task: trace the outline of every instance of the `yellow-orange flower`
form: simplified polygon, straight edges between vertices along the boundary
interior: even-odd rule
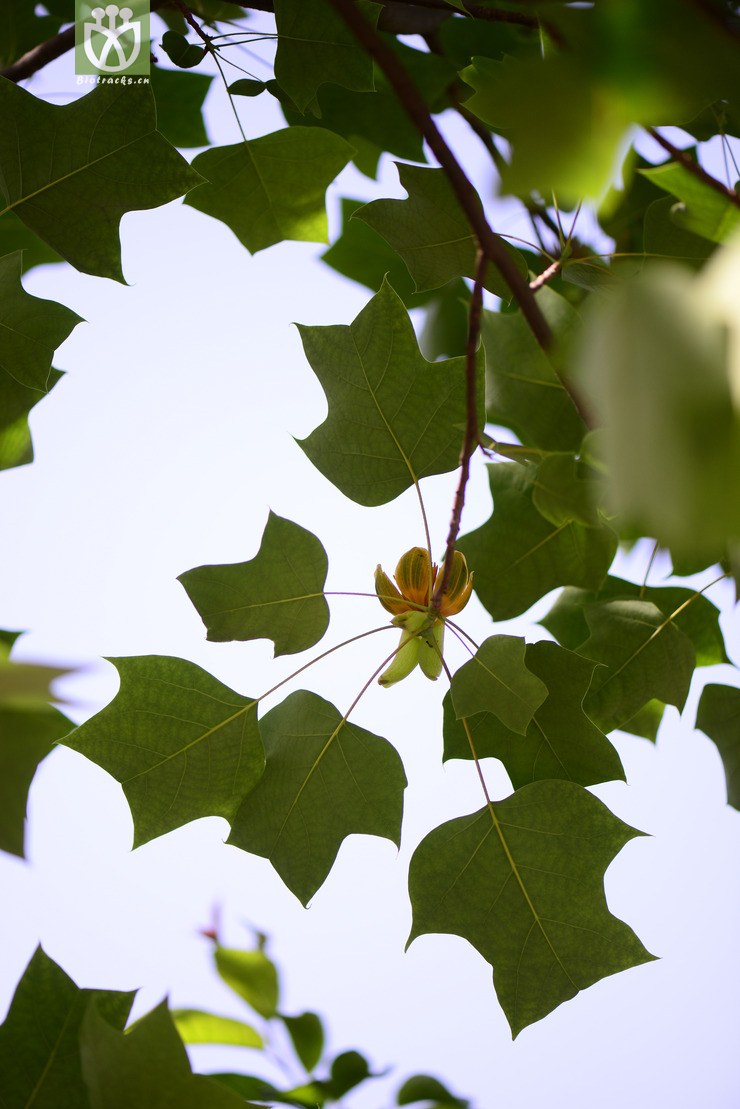
[[[394,584],[379,564],[375,573],[375,588],[380,602],[386,610],[393,614],[393,623],[403,629],[399,647],[390,665],[379,679],[381,685],[387,686],[407,676],[417,664],[428,678],[435,681],[441,672],[445,618],[457,614],[467,603],[472,592],[473,576],[468,570],[465,556],[455,550],[447,584],[437,606],[431,607],[435,586],[445,569],[431,562],[427,549],[415,547],[403,554],[397,565]]]

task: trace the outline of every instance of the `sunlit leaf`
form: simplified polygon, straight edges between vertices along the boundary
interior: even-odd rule
[[[525,661],[525,639],[516,636],[494,635],[485,640],[472,658],[453,674],[451,689],[452,701],[458,718],[467,717],[482,712],[491,713],[511,731],[524,735],[535,713],[547,696],[547,687],[528,668]]]
[[[740,207],[678,162],[669,162],[653,168],[639,170],[654,184],[678,199],[682,203],[673,207],[671,216],[678,227],[712,241],[720,243],[725,241],[740,229]]]
[[[155,98],[148,84],[98,84],[91,93],[62,107],[44,102],[8,80],[0,79],[0,200],[67,261],[81,271],[122,281],[118,222],[127,211],[154,208],[173,200],[202,182],[200,177],[156,129]]]
[[[300,526],[270,512],[258,554],[250,561],[232,564],[202,566],[183,573],[178,578],[206,625],[209,641],[224,641],[269,638],[275,643],[275,656],[303,651],[321,639],[329,623],[329,612],[323,591],[328,565],[324,548],[313,534]]]
[[[302,113],[309,107],[317,115],[316,92],[322,84],[329,82],[351,90],[370,90],[374,88],[372,58],[358,43],[356,37],[343,20],[328,4],[306,5],[304,0],[276,0],[274,5],[278,42],[275,64],[275,78]],[[359,4],[363,17],[374,25],[380,10],[379,5],[360,0]]]
[[[186,1009],[172,1010],[171,1015],[178,1033],[185,1044],[225,1044],[244,1047],[259,1048],[263,1047],[263,1039],[256,1029],[236,1019],[198,1010]]]
[[[335,707],[312,692],[298,690],[260,720],[267,760],[265,775],[240,807],[228,842],[269,859],[290,890],[306,905],[326,879],[343,840],[352,833],[381,836],[399,844],[404,789],[407,782],[399,755],[386,740],[344,719]]]
[[[426,933],[451,933],[467,939],[493,967],[495,988],[514,1035],[599,979],[653,959],[627,925],[609,913],[603,889],[603,873],[616,854],[637,833],[581,787],[565,781],[540,781],[524,787],[508,798],[476,813],[444,823],[424,838],[411,860],[409,883],[413,912],[413,923],[409,942]]]
[[[595,667],[593,662],[549,642],[527,644],[525,659],[527,667],[546,687],[547,697],[535,713],[524,737],[509,729],[491,713],[479,713],[468,720],[473,747],[478,758],[494,757],[502,762],[515,789],[537,780],[562,779],[586,786],[604,781],[623,780],[624,774],[618,754],[601,730],[583,712],[584,699],[590,686]],[[470,741],[462,724],[456,719],[448,695],[444,707],[444,758],[473,759]]]
[[[275,965],[261,949],[249,951],[223,947],[218,945],[214,954],[216,968],[222,980],[261,1016],[268,1019],[277,1015],[279,996],[279,987],[278,974]]]
[[[112,659],[121,677],[120,691],[109,705],[65,739],[65,744],[99,764],[122,784],[134,818],[134,841],[137,846],[202,816],[218,815],[231,821],[244,797],[258,781],[265,763],[257,722],[257,701],[237,694],[190,661],[160,655]]]
[[[697,711],[696,727],[705,733],[717,746],[724,767],[727,785],[727,801],[736,809],[740,809],[740,690],[734,687],[715,684],[706,685],[702,692]]]
[[[481,601],[495,619],[503,619],[518,615],[556,586],[576,584],[597,590],[604,579],[616,551],[617,541],[615,533],[605,525],[598,528],[586,527],[572,521],[556,527],[538,512],[532,501],[532,491],[526,471],[516,463],[501,463],[489,466],[489,478],[494,504],[493,516],[479,528],[461,538],[459,547],[465,555],[470,569],[475,572],[474,588]]]
[[[371,202],[355,213],[355,218],[362,220],[385,238],[406,264],[418,291],[440,287],[456,277],[473,277],[475,273],[477,246],[473,233],[443,170],[413,166],[398,163],[400,182],[408,193],[408,200],[383,199]],[[491,265],[486,270],[485,285],[490,291],[508,300],[511,295],[510,290],[497,268]],[[527,266],[518,251],[504,242],[504,247],[524,277],[527,273]]]
[[[396,293],[386,282],[350,326],[299,327],[307,358],[327,394],[329,413],[325,422],[299,443],[315,466],[346,495],[362,505],[373,506],[388,503],[421,478],[457,468],[466,415],[464,359],[460,358],[429,364],[420,353],[409,317]]]
[[[0,1029],[0,1095],[4,1109],[36,1109],[78,1109],[89,1106],[87,1084],[84,1080],[79,1037],[86,1015],[94,1006],[98,1021],[113,1032],[126,1024],[134,994],[81,989],[38,947],[16,989],[6,1020]]]
[[[200,211],[225,223],[252,254],[287,239],[293,240],[326,242],[328,238],[325,199],[326,189],[351,158],[353,149],[340,137],[321,128],[290,128],[249,141],[210,149],[197,156],[192,164],[207,181],[188,195],[186,202]]]

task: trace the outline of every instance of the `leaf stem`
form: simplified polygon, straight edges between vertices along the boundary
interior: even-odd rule
[[[321,661],[335,652],[355,642],[367,637],[389,629],[393,629],[393,625],[389,623],[359,634],[337,644],[313,658],[255,699],[249,707],[257,704],[305,671],[316,663]]]

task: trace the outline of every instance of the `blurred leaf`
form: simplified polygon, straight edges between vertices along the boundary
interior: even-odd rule
[[[323,636],[329,623],[329,610],[323,592],[328,564],[323,546],[311,532],[290,521],[270,512],[257,556],[249,561],[232,564],[203,566],[186,571],[178,577],[206,626],[209,640],[217,642],[269,638],[274,642],[276,656],[303,651],[317,643]]]
[[[466,420],[464,358],[451,359],[441,363],[429,363],[422,357],[407,313],[395,291],[386,282],[350,326],[299,327],[304,351],[327,396],[330,411],[325,422],[299,443],[311,461],[336,487],[357,503],[372,506],[388,503],[423,477],[456,469],[459,459],[461,432]]]
[[[209,145],[203,119],[203,103],[213,80],[211,75],[177,72],[152,65],[150,75],[150,81],[155,97],[157,112],[157,128],[174,147],[189,148]]]
[[[240,696],[190,661],[160,655],[111,659],[122,679],[119,693],[109,705],[65,738],[65,744],[103,767],[122,785],[134,818],[134,843],[135,847],[198,818],[215,815],[232,820],[244,796],[253,788],[263,771],[264,757],[257,723],[256,700]]]
[[[73,728],[73,723],[50,706],[29,711],[2,705],[0,707],[0,850],[24,857],[24,827],[28,793],[38,765],[52,749],[54,744]]]
[[[576,450],[586,430],[583,423],[553,367],[552,358],[543,352],[521,314],[506,314],[483,311],[482,335],[486,353],[486,410],[489,421],[512,428],[524,443],[553,451]],[[559,343],[566,345],[580,318],[567,301],[544,287],[538,293],[537,300]]]
[[[156,129],[156,110],[153,92],[148,85],[98,84],[92,92],[63,107],[45,103],[10,81],[0,79],[0,196],[22,221],[71,264],[83,272],[122,281],[118,224],[125,212],[157,207],[171,201],[201,182],[201,178]]]
[[[675,705],[681,711],[684,705],[695,666],[695,654],[691,641],[650,602],[638,600],[609,600],[585,606],[585,616],[591,633],[579,653],[602,664],[596,671],[585,705],[588,714],[606,733],[628,723],[640,709],[654,699]]]
[[[256,1098],[262,1102],[267,1101],[285,1105],[297,1106],[301,1109],[305,1106],[305,1102],[292,1097],[290,1091],[286,1092],[279,1090],[270,1083],[259,1077],[239,1074],[215,1073],[207,1076],[212,1080],[217,1082],[245,1098]],[[253,1102],[241,1103],[245,1109],[249,1109]]]
[[[515,789],[537,780],[562,779],[586,786],[605,781],[625,780],[618,753],[602,732],[584,713],[583,706],[596,664],[550,642],[543,641],[527,645],[525,659],[528,669],[543,682],[547,690],[547,698],[537,709],[524,737],[507,728],[490,713],[479,713],[468,720],[477,758],[497,758],[502,762]],[[473,757],[465,730],[455,718],[448,695],[444,707],[444,759]]]
[[[507,619],[523,612],[553,588],[568,584],[576,584],[586,588],[598,589],[606,575],[617,548],[617,536],[608,526],[586,528],[574,521],[556,527],[538,512],[532,501],[532,489],[526,472],[518,463],[499,463],[488,467],[494,510],[489,520],[476,530],[462,537],[458,545],[475,575],[474,589],[482,603],[496,620]]]
[[[426,1075],[414,1075],[405,1081],[399,1089],[397,1095],[397,1102],[399,1106],[415,1104],[422,1101],[431,1101],[435,1103],[434,1109],[469,1109],[470,1102],[451,1093],[447,1087],[434,1077]]]
[[[184,69],[189,69],[201,63],[207,53],[206,46],[199,44],[189,43],[185,35],[169,30],[163,34],[161,46],[174,65]]]
[[[247,951],[219,946],[215,950],[215,958],[216,968],[222,980],[262,1017],[269,1019],[278,1015],[279,989],[278,974],[275,965],[261,950]]]
[[[328,4],[306,5],[303,0],[275,0],[274,8],[278,39],[274,70],[275,78],[302,114],[309,108],[315,115],[321,115],[315,98],[319,87],[328,82],[356,91],[374,89],[372,58],[361,46],[343,19]],[[360,0],[358,6],[363,16],[374,28],[381,8],[375,4]]]
[[[89,1006],[83,1023],[80,1044],[83,1071],[89,1094],[90,1109],[129,1109],[136,1105],[178,1109],[245,1109],[243,1100],[209,1078],[192,1073],[187,1055],[166,1005],[163,1001],[159,1006],[137,1021],[125,1034],[113,1028],[101,1016],[96,1005]]]
[[[193,165],[207,180],[187,197],[187,204],[225,223],[252,254],[284,240],[327,242],[327,226],[325,191],[352,156],[352,148],[334,133],[318,128],[296,128],[284,130],[249,141],[207,150],[195,158]]]
[[[672,162],[639,171],[654,184],[676,197],[682,204],[674,206],[671,213],[674,221],[679,228],[718,243],[724,242],[740,229],[740,207],[677,162]]]
[[[709,684],[703,689],[697,710],[696,727],[705,733],[717,746],[724,768],[727,786],[727,802],[736,809],[740,809],[740,690],[734,687],[716,684]]]
[[[476,241],[469,224],[442,169],[419,167],[396,163],[401,183],[408,193],[408,200],[375,200],[354,214],[383,236],[406,263],[418,291],[439,287],[457,277],[474,277],[476,264]],[[491,265],[487,268],[485,284],[490,291],[508,300],[512,293],[497,268]],[[526,263],[517,250],[502,240],[505,249],[523,277],[527,275]]]
[[[62,344],[80,320],[77,314],[63,305],[32,296],[23,289],[21,282],[22,256],[19,250],[0,259],[0,435],[10,438],[0,438],[0,460],[9,466],[27,461],[26,453],[31,443],[23,435],[30,409],[49,392],[61,375],[51,365],[56,348]]]
[[[79,1037],[87,1013],[94,1007],[99,1022],[111,1030],[125,1026],[134,994],[81,989],[38,947],[17,986],[6,1020],[0,1029],[0,1074],[2,1078],[1,1093],[4,1109],[24,1109],[31,1106],[40,1109],[79,1109],[89,1106],[87,1084],[83,1077]],[[141,1104],[153,1104],[145,1099]]]
[[[420,350],[427,359],[436,360],[442,357],[458,356],[464,354],[467,343],[469,291],[463,280],[457,279],[444,286],[431,297],[426,307],[424,322],[419,339]]]
[[[323,1052],[324,1044],[324,1032],[322,1022],[319,1016],[312,1012],[305,1012],[299,1015],[289,1016],[281,1014],[281,1018],[287,1029],[296,1052],[306,1071],[312,1072],[320,1060]]]
[[[47,9],[47,14],[38,14],[37,5],[30,0],[5,0],[0,7],[0,68],[4,68],[24,55],[35,46],[53,37],[59,29],[62,20]]]
[[[185,1044],[212,1044],[231,1045],[254,1048],[262,1048],[265,1043],[257,1030],[239,1020],[198,1010],[179,1009],[172,1011],[171,1015],[178,1033]]]
[[[470,660],[457,670],[451,681],[451,697],[458,719],[482,712],[492,713],[508,729],[521,735],[526,734],[532,718],[547,696],[547,687],[528,668],[525,661],[525,640],[518,636],[494,635],[484,641]]]
[[[467,939],[493,967],[496,992],[514,1035],[601,978],[653,959],[629,927],[608,912],[603,887],[603,873],[622,846],[639,833],[614,817],[602,803],[579,786],[563,781],[538,781],[524,787],[511,796],[471,815],[449,821],[431,832],[416,849],[410,864],[409,887],[413,910],[413,923],[409,942],[426,933],[449,933]]]
[[[365,1057],[357,1051],[352,1050],[341,1053],[333,1060],[331,1066],[331,1076],[328,1082],[323,1083],[332,1100],[339,1100],[350,1090],[372,1076],[368,1063]]]
[[[269,859],[289,889],[306,905],[325,880],[344,840],[350,834],[376,835],[399,843],[406,777],[398,754],[386,740],[345,720],[334,706],[310,691],[296,691],[259,721],[268,760],[264,776],[244,802],[236,816],[228,843]]]
[[[677,206],[670,196],[652,202],[647,209],[644,220],[644,249],[646,254],[672,258],[699,267],[713,253],[714,247],[707,239],[686,230],[677,224],[673,214]]]

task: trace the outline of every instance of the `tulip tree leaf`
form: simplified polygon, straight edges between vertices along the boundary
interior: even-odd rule
[[[478,758],[494,757],[502,762],[515,789],[537,780],[561,779],[585,786],[605,781],[624,780],[624,773],[616,750],[603,733],[584,713],[583,705],[595,668],[594,663],[553,643],[544,641],[526,645],[525,660],[528,670],[546,685],[547,697],[535,713],[524,737],[509,729],[491,713],[481,712],[469,718],[468,723]],[[472,759],[470,744],[462,724],[457,720],[448,695],[444,708],[444,758]]]
[[[579,650],[584,656],[602,664],[596,671],[585,705],[588,715],[606,732],[625,724],[651,700],[656,699],[683,708],[695,666],[695,652],[690,639],[651,602],[638,600],[601,601],[585,607],[585,615],[591,634]]]
[[[318,88],[325,83],[337,84],[346,89],[358,91],[374,90],[372,57],[358,43],[356,37],[346,23],[328,4],[308,5],[302,0],[275,0],[274,6],[278,43],[274,69],[276,79],[301,113],[310,108],[316,114],[321,114],[315,99]],[[358,5],[364,18],[375,25],[380,9],[379,5],[360,0]]]
[[[600,801],[576,784],[563,781],[539,781],[525,786],[503,801],[465,817],[454,819],[433,830],[421,843],[411,860],[409,879],[413,921],[409,942],[426,933],[448,933],[466,938],[493,967],[495,989],[514,1035],[601,978],[653,959],[627,925],[609,913],[603,889],[603,874],[617,852],[638,833],[613,815]]]
[[[65,106],[47,104],[8,80],[0,80],[0,206],[0,211],[14,210],[23,222],[79,271],[122,281],[118,221],[128,211],[154,208],[175,199],[202,181],[199,176],[156,129],[155,99],[148,84],[101,84],[85,96]]]
[[[51,750],[55,742],[71,730],[73,725],[66,717],[51,706],[23,709],[0,703],[0,850],[24,857],[24,826],[28,794],[37,766]]]
[[[257,723],[256,700],[238,695],[192,662],[162,655],[111,659],[121,677],[120,691],[109,705],[65,739],[65,744],[99,764],[121,783],[133,814],[135,847],[200,817],[215,815],[231,820],[245,795],[253,788],[263,771],[264,757]]]
[[[8,255],[16,251],[22,251],[22,268],[24,273],[37,265],[44,264],[54,264],[62,261],[61,257],[23,223],[13,211],[6,211],[4,215],[0,216],[0,256]]]
[[[723,763],[727,785],[727,801],[736,809],[740,809],[740,689],[717,684],[711,684],[706,686],[702,692],[697,711],[696,727],[705,733],[716,744]]]
[[[546,455],[538,465],[532,478],[533,492],[533,502],[538,511],[553,524],[559,525],[573,520],[587,527],[598,527],[601,523],[598,504],[604,493],[603,484],[592,476],[580,476],[578,459],[571,453],[551,453]]]
[[[249,141],[207,150],[195,158],[193,165],[207,180],[188,196],[186,202],[198,210],[225,223],[250,252],[254,253],[287,239],[302,241],[328,242],[328,226],[325,205],[325,191],[352,156],[353,150],[341,137],[321,128],[294,127]]]
[[[669,162],[650,169],[638,170],[655,185],[677,198],[681,203],[672,209],[671,217],[676,225],[685,231],[693,233],[713,242],[723,243],[740,228],[740,207],[677,162]]]
[[[494,635],[485,640],[472,658],[454,674],[451,686],[452,701],[458,718],[467,717],[481,712],[492,713],[509,730],[525,736],[532,718],[547,696],[547,686],[528,669],[525,660],[525,642],[523,638],[505,635]]]
[[[275,656],[304,651],[323,637],[329,622],[329,612],[323,591],[328,564],[323,546],[313,534],[300,526],[270,512],[257,556],[250,561],[234,564],[202,566],[185,572],[178,577],[206,626],[209,640],[217,642],[269,638],[275,643]]]
[[[482,321],[482,335],[486,353],[486,403],[488,420],[512,428],[524,444],[550,451],[577,450],[586,430],[571,399],[555,371],[551,358],[539,346],[521,313],[505,314],[484,310]],[[578,317],[568,301],[544,287],[537,294],[538,303],[557,337],[564,342],[577,325]]]
[[[348,497],[365,506],[376,506],[389,502],[424,476],[455,470],[459,461],[461,433],[466,417],[464,361],[462,357],[431,364],[420,353],[411,322],[401,300],[386,281],[350,326],[299,327],[307,358],[327,394],[329,409],[327,420],[299,443],[313,464]],[[479,412],[482,420],[482,375],[481,371]]]
[[[83,1072],[89,1095],[90,1109],[129,1109],[133,1105],[175,1106],[179,1109],[244,1109],[245,1103],[241,1098],[208,1077],[193,1074],[184,1048],[166,1004],[162,1003],[133,1024],[125,1034],[112,1027],[102,1017],[94,1005],[86,1013],[80,1039]]]
[[[215,964],[218,973],[224,982],[261,1016],[267,1020],[277,1015],[279,996],[279,980],[276,966],[261,949],[248,951],[223,947],[218,945],[215,950]]]
[[[502,463],[489,466],[489,478],[494,504],[493,516],[479,528],[461,538],[458,545],[475,575],[474,588],[481,601],[496,620],[513,617],[525,611],[538,599],[557,586],[574,584],[593,589],[600,587],[616,551],[617,541],[615,533],[605,525],[598,528],[586,527],[574,521],[556,526],[539,514],[532,500],[532,490],[526,473],[518,463]]]
[[[19,250],[0,259],[0,434],[12,431],[19,422],[24,424],[31,408],[48,393],[61,375],[50,366],[55,350],[69,335],[81,318],[62,304],[32,296],[21,285],[22,255]]]
[[[443,170],[397,163],[400,180],[409,195],[407,200],[382,199],[371,202],[357,212],[356,216],[378,232],[403,259],[419,291],[440,287],[456,277],[474,277],[476,264],[476,240]],[[511,295],[509,287],[496,267],[492,265],[487,268],[485,283],[487,289],[508,300]],[[504,243],[504,247],[524,277],[527,273],[526,263],[518,251]]]
[[[198,1010],[181,1009],[172,1011],[171,1015],[180,1038],[186,1044],[226,1044],[245,1047],[262,1048],[264,1044],[263,1038],[256,1029],[239,1020]]]
[[[124,1028],[131,1006],[134,994],[81,989],[38,947],[18,984],[6,1019],[0,1030],[0,1067],[2,1104],[12,1109],[29,1106],[72,1109],[89,1105],[79,1042],[80,1031],[90,1007],[98,1009],[98,1019],[109,1027]],[[152,1104],[146,1098],[143,1104]]]
[[[413,1076],[405,1081],[399,1089],[397,1095],[397,1102],[398,1106],[413,1105],[419,1102],[433,1102],[431,1109],[469,1109],[470,1102],[455,1095],[437,1079],[432,1076],[420,1074]]]
[[[211,75],[177,72],[152,65],[150,79],[156,102],[158,130],[176,147],[185,148],[204,146],[209,143],[203,120],[203,103],[213,80]]]
[[[290,890],[306,905],[326,879],[344,838],[353,833],[376,835],[399,843],[404,791],[406,780],[400,757],[386,740],[344,720],[335,707],[310,691],[296,691],[260,721],[267,759],[266,773],[238,811],[228,842],[269,859]]]
[[[540,622],[562,645],[573,651],[579,651],[590,634],[585,612],[586,606],[596,602],[614,599],[636,599],[651,602],[690,639],[696,653],[696,666],[723,664],[729,662],[719,621],[720,611],[707,597],[689,588],[681,586],[643,586],[609,575],[597,593],[569,587],[563,590],[548,613]]]
[[[281,1019],[285,1025],[297,1054],[306,1070],[310,1073],[316,1067],[322,1056],[324,1045],[324,1030],[321,1020],[318,1015],[312,1012],[305,1012],[296,1016],[281,1015]]]

